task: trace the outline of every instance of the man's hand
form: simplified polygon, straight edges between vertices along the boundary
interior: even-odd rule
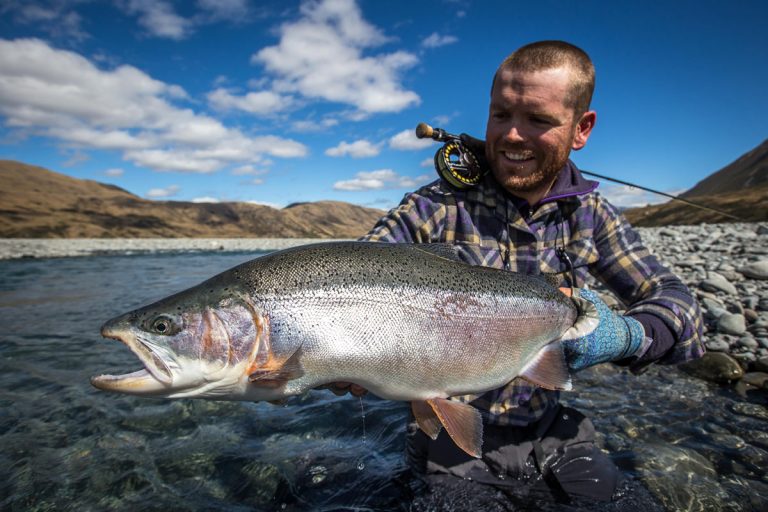
[[[570,370],[576,371],[608,361],[617,361],[631,356],[639,349],[645,337],[645,332],[643,326],[633,318],[616,314],[592,290],[574,289],[574,295],[590,302],[596,307],[600,321],[596,329],[584,337],[563,341],[566,358]]]
[[[368,392],[365,388],[355,384],[347,382],[335,382],[319,386],[314,389],[330,389],[336,396],[341,396],[349,392],[350,393],[355,396],[360,397],[364,395]]]

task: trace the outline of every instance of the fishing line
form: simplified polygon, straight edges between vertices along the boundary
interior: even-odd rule
[[[362,422],[362,441],[364,448],[367,442],[365,420],[365,414],[362,396],[358,397],[360,405]],[[361,456],[356,466],[359,471],[365,470],[365,464],[363,460],[363,456]]]
[[[482,142],[465,134],[459,135],[451,134],[440,128],[435,128],[423,122],[418,124],[415,130],[418,139],[429,138],[445,144],[436,153],[434,158],[435,168],[440,177],[454,187],[460,190],[472,188],[478,185],[487,171],[479,164],[480,160],[464,143],[465,139]],[[735,215],[670,194],[653,189],[588,171],[580,170],[582,174],[636,188],[675,200],[696,208],[716,213],[737,221],[743,221],[743,219]]]

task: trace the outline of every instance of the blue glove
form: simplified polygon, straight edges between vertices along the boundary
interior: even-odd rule
[[[633,318],[616,314],[604,303],[594,291],[583,289],[574,289],[574,295],[592,303],[597,310],[599,322],[596,328],[590,333],[582,337],[562,342],[568,366],[573,372],[605,362],[621,360],[634,354],[640,347],[645,337],[645,332],[642,324]]]

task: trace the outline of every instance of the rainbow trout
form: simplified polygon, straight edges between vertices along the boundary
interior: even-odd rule
[[[570,389],[571,383],[559,339],[572,339],[592,330],[596,324],[584,305],[575,303],[544,278],[462,263],[448,246],[354,242],[338,242],[303,246],[272,253],[232,268],[192,288],[108,321],[101,329],[102,336],[124,342],[145,367],[131,374],[94,376],[90,382],[99,389],[142,396],[259,401],[277,401],[332,382],[352,382],[385,399],[409,401],[420,428],[434,439],[444,426],[458,446],[471,455],[481,456],[482,424],[479,410],[449,397],[483,392],[504,386],[518,376],[549,389]]]

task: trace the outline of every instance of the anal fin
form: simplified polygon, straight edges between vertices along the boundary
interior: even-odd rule
[[[472,457],[478,458],[482,457],[483,426],[480,412],[472,406],[464,403],[440,398],[426,400],[456,445]]]
[[[546,389],[571,391],[572,384],[564,352],[562,346],[559,342],[552,342],[542,348],[539,352],[523,369],[520,376],[532,383]]]

